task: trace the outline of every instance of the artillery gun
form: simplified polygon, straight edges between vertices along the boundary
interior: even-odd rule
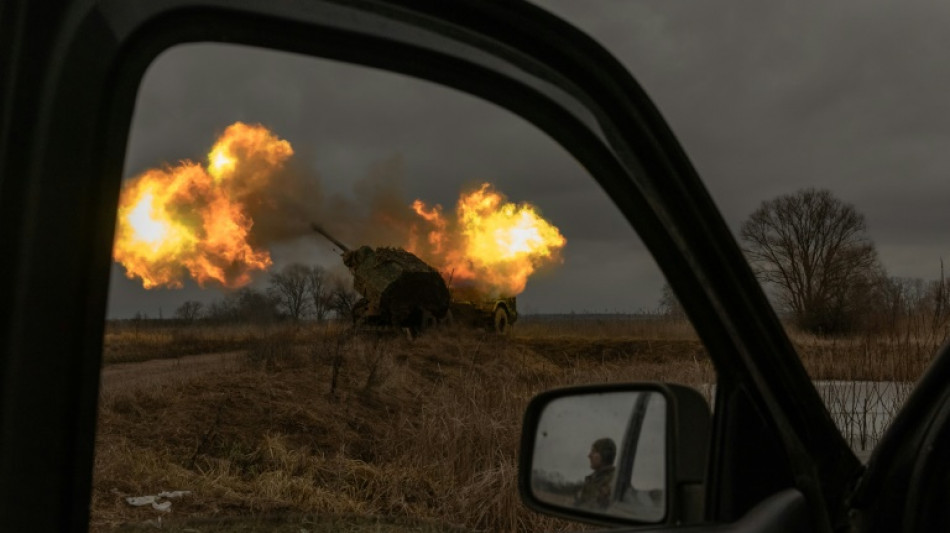
[[[354,307],[353,314],[354,324],[361,325],[392,326],[407,329],[414,334],[435,325],[449,316],[450,293],[440,273],[413,254],[400,248],[361,246],[353,251],[316,224],[312,224],[313,229],[325,237],[340,249],[343,262],[353,276],[353,289],[362,296]]]
[[[476,291],[461,287],[449,289],[440,273],[415,255],[401,248],[363,246],[355,250],[350,249],[315,223],[311,227],[340,249],[343,261],[353,275],[353,287],[362,297],[353,308],[354,322],[358,325],[392,326],[409,329],[414,334],[443,322],[452,322],[477,327],[486,327],[501,334],[507,334],[518,317],[515,297],[486,298]]]

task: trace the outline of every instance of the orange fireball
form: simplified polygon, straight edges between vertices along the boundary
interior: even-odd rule
[[[512,296],[523,292],[530,275],[543,265],[560,260],[560,251],[567,242],[557,228],[543,218],[535,207],[526,203],[518,204],[510,203],[487,182],[474,191],[460,196],[456,209],[456,219],[450,223],[442,214],[441,206],[428,207],[418,199],[413,205],[413,210],[422,219],[410,241],[410,250],[441,270],[452,284],[474,287],[483,294]],[[425,232],[425,238],[419,238],[419,232]]]
[[[123,265],[129,278],[140,278],[145,289],[163,286],[180,288],[188,275],[202,286],[212,281],[231,288],[249,284],[253,272],[267,269],[273,263],[267,250],[257,248],[250,243],[253,221],[247,213],[248,202],[258,195],[293,152],[289,143],[278,138],[264,127],[237,122],[226,129],[209,153],[207,167],[186,160],[175,166],[149,170],[125,183],[121,192],[113,254],[115,260]]]

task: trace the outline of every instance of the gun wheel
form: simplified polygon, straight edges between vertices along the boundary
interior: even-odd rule
[[[450,308],[446,313],[444,317],[440,320],[438,322],[441,327],[453,327],[455,324],[454,316]]]
[[[433,328],[438,325],[438,321],[432,313],[427,310],[421,309],[417,313],[413,324],[409,327],[405,328],[406,333],[409,340],[414,340],[425,331]]]
[[[438,321],[434,315],[430,312],[423,309],[421,317],[421,330],[423,331],[431,329],[438,325]]]
[[[503,307],[499,307],[495,310],[493,323],[495,332],[501,335],[506,335],[510,332],[511,328],[507,311]]]

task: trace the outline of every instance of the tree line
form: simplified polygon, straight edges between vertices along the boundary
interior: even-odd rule
[[[331,318],[350,320],[359,296],[350,286],[350,282],[331,275],[320,265],[307,266],[296,262],[269,274],[266,289],[247,287],[234,291],[207,305],[195,300],[184,301],[174,313],[176,319],[186,322],[201,320],[228,322],[263,322],[281,320],[298,321],[308,319],[322,321]]]
[[[939,279],[931,281],[889,276],[879,260],[876,248],[867,234],[866,218],[855,207],[833,196],[830,191],[810,188],[763,202],[739,227],[740,244],[756,275],[776,302],[780,311],[788,315],[795,326],[804,331],[824,335],[833,335],[865,330],[882,330],[895,325],[903,318],[910,316],[928,316],[936,329],[947,318],[950,293],[944,279],[941,260]],[[685,316],[672,290],[666,284],[661,295],[660,308],[668,314]]]

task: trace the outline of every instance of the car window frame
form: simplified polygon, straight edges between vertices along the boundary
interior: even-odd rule
[[[500,57],[582,102],[600,127],[547,92],[520,82],[503,67],[342,27],[330,19],[316,24],[312,5],[251,0],[233,2],[158,0],[141,5],[113,0],[64,3],[59,11],[41,11],[26,0],[12,1],[0,15],[0,27],[13,28],[3,54],[16,60],[16,79],[3,91],[1,204],[7,224],[0,234],[14,261],[4,267],[0,296],[10,303],[10,316],[3,321],[0,421],[5,441],[0,445],[1,516],[46,515],[50,529],[73,530],[87,521],[99,370],[114,221],[123,157],[137,88],[147,66],[164,50],[176,44],[209,41],[238,43],[329,58],[399,72],[459,89],[507,108],[538,126],[579,160],[606,191],[652,253],[709,351],[719,376],[712,456],[736,446],[750,426],[763,425],[774,438],[769,446],[712,466],[707,516],[712,520],[732,521],[774,487],[791,484],[803,492],[822,528],[841,520],[841,501],[861,467],[833,423],[729,230],[669,127],[642,88],[606,50],[575,28],[531,4],[425,0],[363,0],[314,2],[346,7],[421,28]],[[755,489],[744,488],[748,500],[721,500],[748,482],[735,465],[738,461],[787,462],[789,475]],[[20,494],[57,494],[54,513],[31,506]],[[26,65],[15,48],[47,56],[35,65]],[[13,152],[15,127],[24,127],[23,153]],[[54,324],[57,335],[44,334],[43,322]],[[41,467],[53,471],[47,476],[33,476]]]

